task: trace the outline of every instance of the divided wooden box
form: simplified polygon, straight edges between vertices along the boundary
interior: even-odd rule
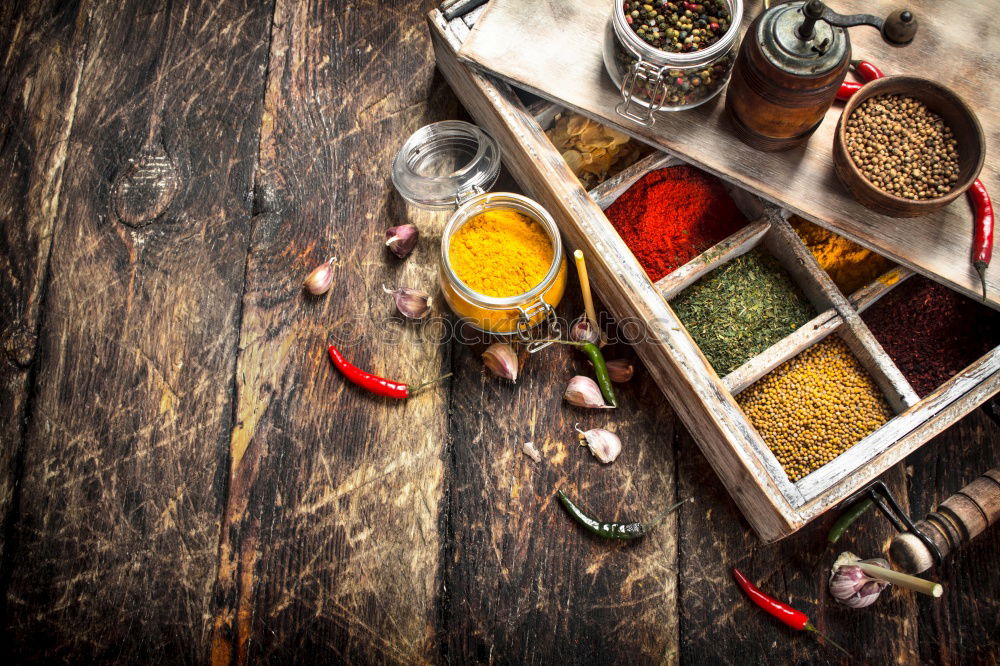
[[[616,318],[640,321],[645,328],[635,345],[637,353],[691,433],[755,531],[765,542],[785,537],[846,498],[1000,390],[1000,346],[921,400],[863,322],[859,313],[912,275],[911,271],[900,266],[855,294],[841,294],[788,223],[788,213],[737,187],[729,187],[734,200],[752,223],[656,283],[652,283],[602,211],[647,172],[682,162],[661,152],[654,153],[589,192],[585,190],[543,132],[557,109],[548,103],[529,111],[508,85],[472,70],[455,56],[469,30],[470,17],[447,20],[435,9],[428,18],[439,67],[474,119],[502,146],[504,163],[528,194],[550,210],[571,248],[580,248],[586,253],[595,290]],[[733,397],[788,359],[830,335],[840,336],[877,382],[896,416],[831,462],[793,483],[737,404]],[[672,298],[714,268],[760,245],[790,273],[819,313],[810,322],[723,378],[716,374],[669,305]]]

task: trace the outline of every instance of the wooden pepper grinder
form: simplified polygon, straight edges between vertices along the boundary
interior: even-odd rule
[[[749,26],[736,60],[726,99],[726,107],[738,135],[744,142],[760,150],[775,151],[788,149],[806,140],[822,121],[848,71],[851,52],[847,26],[869,25],[879,29],[885,41],[894,46],[904,46],[913,41],[918,23],[911,12],[904,10],[893,12],[884,20],[871,14],[841,15],[827,8],[821,0],[809,0],[776,5],[766,10]]]
[[[931,549],[936,548],[942,558],[972,539],[1000,518],[1000,467],[986,472],[940,504],[937,511],[931,512],[925,520],[917,522],[915,528],[931,542],[931,548],[913,532],[905,532],[896,536],[890,546],[890,556],[900,570],[910,573],[920,573],[934,565],[936,557]]]

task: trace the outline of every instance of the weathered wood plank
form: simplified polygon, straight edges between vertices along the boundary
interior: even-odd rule
[[[54,2],[4,3],[0,10],[0,44],[5,44],[0,65],[0,209],[0,336],[3,346],[0,362],[0,524],[5,526],[14,490],[24,432],[24,422],[53,228],[60,203],[67,144],[75,113],[85,41],[87,13],[78,4]],[[0,556],[3,552],[6,529],[0,531]],[[31,48],[34,40],[48,45],[45,49]]]
[[[942,582],[946,591],[941,599],[922,598],[918,600],[919,621],[917,635],[921,663],[971,664],[976,663],[996,663],[1000,655],[997,638],[1000,634],[1000,581],[995,574],[1000,544],[1000,530],[995,524],[969,544],[950,555],[943,565],[935,567],[921,575]],[[987,419],[982,410],[976,410],[937,438],[934,442],[913,454],[906,462],[910,505],[914,519],[920,519],[974,478],[997,464],[1000,432],[998,424]],[[983,409],[996,409],[989,402]]]
[[[409,212],[391,186],[389,167],[394,153],[406,136],[425,123],[453,116],[458,105],[434,72],[419,1],[387,5],[278,1],[274,17],[257,178],[257,217],[249,260],[237,374],[236,418],[230,442],[230,491],[224,522],[219,593],[237,600],[234,614],[219,616],[213,639],[213,663],[289,663],[312,659],[364,663],[429,661],[435,656],[436,582],[439,548],[438,524],[447,416],[447,382],[404,403],[378,398],[349,384],[331,368],[325,343],[335,340],[354,364],[384,375],[416,381],[444,374],[448,349],[433,334],[438,319],[424,328],[400,322],[381,284],[436,289],[438,216]],[[382,231],[409,218],[421,227],[422,241],[410,259],[400,262],[384,249]],[[306,272],[330,255],[337,256],[334,288],[326,298],[308,298],[300,284]]]
[[[462,406],[451,411],[447,534],[449,538],[444,557],[444,657],[452,663],[488,662],[538,664],[677,663],[676,515],[638,542],[614,543],[588,534],[565,513],[555,496],[558,487],[601,520],[647,520],[675,501],[674,458],[671,443],[678,421],[649,375],[640,368],[631,383],[615,386],[622,406],[610,412],[575,409],[561,399],[565,383],[575,374],[591,374],[588,362],[565,347],[554,347],[532,356],[522,352],[523,375],[514,386],[483,371],[478,348],[458,347],[455,351],[453,395],[461,396]],[[623,452],[613,464],[603,466],[577,441],[576,422],[582,429],[607,428],[616,431],[623,441]],[[577,289],[570,289],[558,311],[570,320],[583,311]],[[545,459],[537,464],[520,451],[524,441],[533,441]],[[635,357],[621,345],[605,348],[606,358]]]
[[[88,4],[90,20],[72,131],[68,135],[63,183],[53,236],[50,275],[38,345],[37,376],[29,419],[6,598],[5,635],[15,663],[60,661],[199,662],[207,657],[232,398],[231,391],[250,216],[249,196],[257,145],[270,10],[266,4],[196,2],[152,8],[142,0]]]

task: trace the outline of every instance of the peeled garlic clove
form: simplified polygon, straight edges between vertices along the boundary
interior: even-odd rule
[[[416,246],[419,237],[419,233],[417,227],[411,224],[407,224],[389,228],[385,232],[386,238],[385,245],[398,257],[402,259],[408,256]]]
[[[588,408],[601,408],[612,409],[605,404],[600,389],[594,380],[586,376],[575,376],[570,380],[564,393],[565,400],[571,404],[576,406]]]
[[[581,317],[571,327],[569,335],[572,340],[579,342],[589,342],[595,344],[600,343],[600,336],[598,331],[591,325],[590,320],[586,317]]]
[[[425,292],[419,290],[403,287],[391,291],[383,286],[384,291],[392,296],[399,312],[405,317],[412,319],[422,319],[428,316],[431,311],[432,299],[430,295]]]
[[[516,382],[518,374],[518,359],[514,350],[509,344],[501,343],[494,343],[488,347],[482,355],[485,366],[492,372],[499,377]]]
[[[327,261],[313,269],[306,278],[303,283],[304,287],[313,295],[320,295],[326,293],[332,286],[334,274],[333,271],[333,264],[334,258],[330,257]]]
[[[873,604],[889,583],[870,577],[859,567],[853,564],[861,560],[852,554],[845,552],[835,561],[829,583],[829,589],[831,594],[838,602],[851,608],[862,608]],[[863,561],[883,567],[888,567],[888,562],[879,557]]]
[[[624,383],[629,381],[634,375],[634,367],[632,363],[625,359],[617,359],[606,362],[609,377],[613,383]]]
[[[614,461],[621,452],[622,446],[620,438],[612,432],[602,429],[595,429],[582,431],[577,426],[577,430],[581,439],[585,441],[592,454],[601,462],[606,464]]]

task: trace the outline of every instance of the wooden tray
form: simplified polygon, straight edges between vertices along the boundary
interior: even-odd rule
[[[612,0],[492,0],[458,53],[461,59],[522,88],[615,127],[751,191],[814,222],[842,234],[901,263],[975,297],[981,294],[981,285],[971,265],[972,215],[965,197],[926,217],[900,220],[873,213],[854,201],[836,178],[832,163],[833,134],[843,105],[835,103],[807,145],[783,153],[765,153],[749,148],[734,136],[723,108],[724,93],[710,103],[688,111],[658,114],[656,123],[649,128],[620,117],[614,109],[622,97],[603,68],[602,43]],[[861,26],[850,31],[855,57],[869,58],[891,74],[908,74],[943,81],[972,106],[983,126],[987,141],[986,162],[981,177],[991,192],[999,193],[1000,123],[995,112],[1000,104],[995,72],[1000,71],[1000,31],[991,3],[930,0],[875,0],[853,10],[882,15],[905,5],[916,13],[921,26],[912,46],[895,50],[882,42],[876,30]],[[989,272],[989,299],[1000,305],[1000,268]],[[742,30],[761,12],[761,1],[746,1]],[[833,8],[851,12],[851,3],[843,2]]]
[[[787,213],[734,186],[733,198],[753,223],[655,284],[647,276],[602,211],[641,176],[676,159],[661,153],[650,155],[589,193],[583,188],[545,134],[541,122],[551,123],[553,107],[529,111],[507,84],[476,72],[458,60],[457,51],[470,30],[461,18],[448,22],[435,10],[428,19],[439,67],[474,119],[501,144],[505,164],[528,194],[550,210],[571,248],[585,251],[595,289],[615,317],[644,321],[648,332],[636,346],[637,353],[689,430],[754,529],[767,542],[787,535],[843,500],[1000,389],[1000,347],[992,351],[925,398],[920,400],[861,320],[859,313],[913,273],[902,267],[849,297],[838,290],[787,222]],[[732,397],[776,366],[828,335],[840,335],[873,376],[897,414],[892,420],[833,461],[793,484]],[[722,379],[716,374],[669,305],[669,299],[721,263],[762,243],[789,271],[820,313],[810,322]]]

